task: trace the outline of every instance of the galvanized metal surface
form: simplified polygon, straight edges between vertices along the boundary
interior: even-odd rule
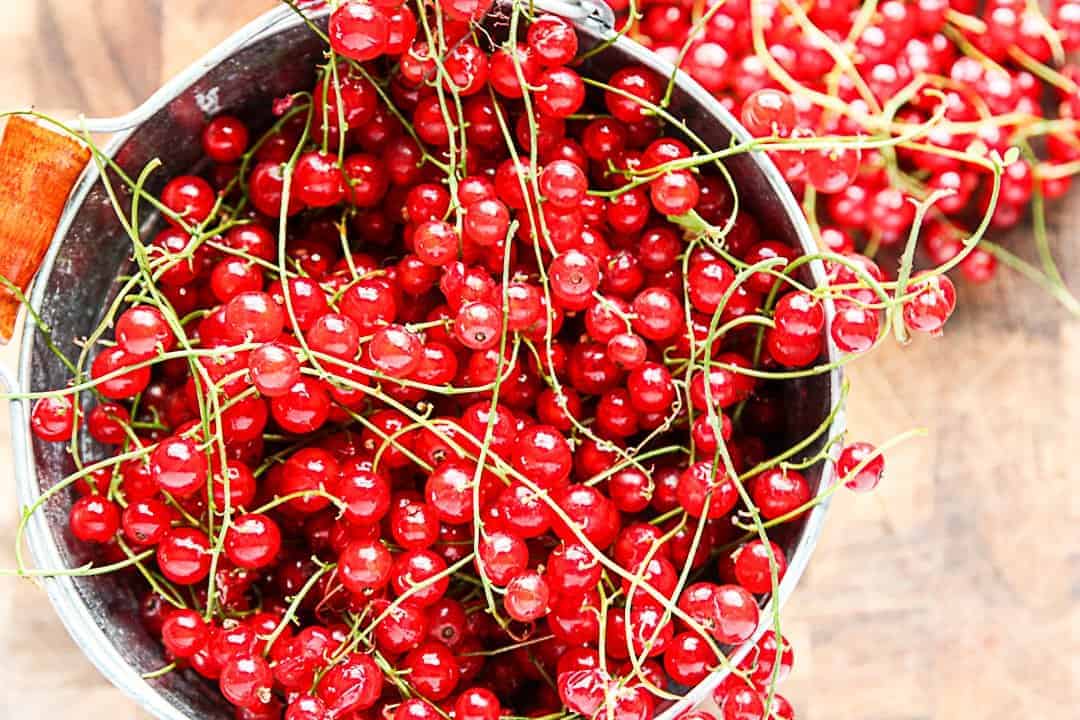
[[[165,162],[148,189],[156,192],[169,176],[189,170],[200,161],[199,133],[208,116],[227,111],[258,123],[273,98],[311,84],[315,62],[321,57],[322,44],[288,8],[279,8],[254,21],[154,94],[144,105],[121,118],[85,121],[91,131],[116,133],[105,150],[127,171],[136,172],[153,157]],[[107,678],[162,720],[224,720],[231,716],[215,698],[215,689],[191,673],[175,673],[150,682],[140,676],[165,664],[159,645],[140,625],[134,591],[108,576],[97,578],[52,578],[44,581],[50,598],[71,636]],[[76,188],[29,298],[62,344],[86,335],[99,321],[115,290],[115,277],[127,264],[128,244],[95,173],[89,172]],[[759,218],[772,237],[809,251],[814,244],[797,203],[779,173],[764,156],[746,153],[727,162],[739,185],[740,200]],[[26,506],[73,468],[63,448],[35,441],[27,431],[28,402],[12,402],[11,407],[17,485],[21,504]],[[733,135],[742,141],[748,137],[725,109],[697,84],[680,72],[670,111],[713,147],[725,146]],[[29,521],[27,540],[35,563],[42,568],[74,567],[89,560],[86,550],[67,532],[66,516],[70,498],[53,501]],[[818,426],[839,401],[840,373],[835,372],[787,384],[785,399],[791,440],[799,439]],[[18,380],[4,379],[26,391],[59,387],[67,381],[66,371],[28,326],[23,339]],[[781,604],[789,597],[804,570],[818,538],[826,510],[824,503],[785,536],[784,543],[790,562],[777,599]],[[585,49],[611,36],[611,11],[585,2],[538,2],[539,6],[575,20]],[[673,67],[624,37],[587,64],[584,73],[601,76],[630,63],[644,64],[667,76]],[[668,720],[707,697],[722,677],[715,674],[662,714]],[[831,465],[809,472],[810,481],[820,491],[833,482]],[[814,262],[806,281],[822,282],[824,269]],[[828,435],[835,435],[844,424],[840,414]],[[749,644],[736,653],[736,660],[748,651]],[[96,450],[89,442],[84,450],[92,455]]]

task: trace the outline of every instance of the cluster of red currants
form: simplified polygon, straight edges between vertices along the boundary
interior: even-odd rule
[[[238,117],[216,116],[202,135],[212,170],[170,180],[159,197],[169,225],[136,251],[138,300],[107,320],[115,328],[77,384],[36,401],[30,422],[39,439],[69,442],[81,428],[115,454],[85,465],[68,479],[79,495],[69,516],[72,533],[119,567],[139,565],[155,582],[143,618],[174,664],[216,681],[239,718],[301,720],[498,720],[502,715],[643,720],[721,667],[734,672],[715,692],[723,720],[793,720],[794,711],[773,689],[792,667],[791,647],[767,631],[737,668],[724,652],[760,636],[759,600],[775,591],[788,561],[766,531],[801,518],[818,500],[802,469],[827,460],[829,449],[795,467],[785,462],[783,380],[826,363],[826,332],[846,351],[865,351],[878,340],[882,272],[849,246],[829,269],[837,294],[837,320],[826,328],[829,288],[807,288],[783,270],[799,256],[735,203],[736,191],[650,110],[662,104],[667,80],[639,67],[618,68],[590,97],[577,69],[578,39],[570,23],[553,15],[529,18],[519,37],[495,47],[471,26],[489,6],[461,0],[411,8],[399,3],[348,0],[330,15],[328,41],[334,54],[313,89],[275,103],[273,127],[257,139]],[[947,277],[931,275],[911,280],[902,319],[912,330],[939,333],[956,299]],[[870,491],[883,476],[883,458],[873,446],[855,442],[838,452],[836,473],[852,490]],[[796,112],[789,95],[759,88],[742,108],[748,125],[775,134]],[[691,214],[713,229],[734,219],[722,241],[685,230]],[[80,393],[95,395],[83,419]]]
[[[756,122],[754,112],[741,114],[751,132],[794,139],[893,136],[910,140],[894,148],[856,150],[850,143],[773,154],[796,194],[817,193],[805,203],[817,209],[822,247],[841,252],[900,244],[907,238],[916,216],[908,197],[923,198],[937,189],[952,192],[938,201],[923,226],[920,249],[933,264],[944,264],[963,252],[963,240],[989,211],[992,228],[1010,228],[1022,220],[1036,193],[1048,199],[1063,196],[1080,166],[1080,68],[1068,62],[1068,53],[1080,49],[1080,5],[1073,0],[1054,0],[1046,16],[1038,4],[1019,0],[887,0],[869,5],[855,0],[816,0],[801,4],[786,0],[732,0],[698,3],[687,0],[607,0],[617,11],[641,13],[631,32],[644,43],[673,61],[737,112],[753,94],[767,87],[791,93],[795,103],[773,126]],[[993,184],[987,169],[964,156],[994,150],[1003,155],[1011,145],[1025,150],[1020,159],[1006,167],[996,207],[988,210]],[[964,256],[959,268],[972,283],[991,279],[999,260],[981,246]]]

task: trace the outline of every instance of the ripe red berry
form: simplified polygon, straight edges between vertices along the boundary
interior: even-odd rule
[[[98,495],[90,495],[81,498],[75,502],[70,513],[69,523],[71,530],[75,537],[85,542],[105,543],[113,538],[120,526],[121,516],[118,507],[113,503]]]
[[[267,516],[259,514],[249,514],[234,518],[225,537],[225,552],[231,562],[240,568],[260,569],[273,563],[281,549],[282,541],[281,532],[276,522]]]
[[[865,442],[856,442],[844,447],[837,461],[837,473],[844,479],[847,487],[857,492],[867,492],[874,489],[879,483],[884,473],[884,456],[878,453],[874,446]],[[855,472],[861,464],[862,468]]]
[[[763,89],[755,92],[744,101],[741,111],[741,122],[751,134],[757,137],[770,136],[787,137],[795,127],[797,118],[795,106],[790,96],[781,91],[772,89]]]
[[[47,441],[59,441],[70,440],[74,431],[76,419],[76,411],[70,395],[45,397],[35,401],[30,418],[30,426],[32,431],[37,438]]]
[[[386,49],[390,30],[389,21],[381,8],[362,0],[347,0],[331,16],[328,27],[330,43],[335,52],[360,62],[371,60],[382,54]]]
[[[154,307],[143,305],[135,305],[125,311],[117,320],[115,333],[117,341],[127,352],[136,357],[144,357],[152,355],[158,350],[166,352],[175,346],[175,338],[161,311]]]
[[[187,498],[206,487],[208,476],[208,465],[206,452],[198,447],[197,443],[189,437],[174,436],[165,439],[151,452],[151,473],[155,481],[162,490],[180,498]]]
[[[158,566],[167,579],[178,585],[192,585],[205,579],[209,573],[211,565],[210,543],[205,533],[193,528],[176,528],[168,533],[157,546],[156,555]]]
[[[170,222],[179,227],[181,221],[189,227],[197,226],[210,217],[217,197],[212,187],[204,179],[194,176],[180,176],[170,181],[162,191],[162,202],[178,219],[169,218]]]
[[[365,595],[381,589],[389,582],[393,563],[393,559],[389,551],[378,541],[353,541],[339,555],[338,577],[347,590],[357,595]]]
[[[185,609],[177,609],[170,613],[163,623],[162,630],[162,642],[172,655],[182,659],[189,658],[205,647],[210,638],[210,629],[207,624],[199,614],[191,610]]]

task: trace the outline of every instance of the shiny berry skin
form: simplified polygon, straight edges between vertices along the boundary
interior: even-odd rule
[[[246,655],[232,659],[223,666],[219,684],[222,694],[233,704],[241,708],[253,708],[268,701],[274,680],[273,673],[266,660],[257,655]]]
[[[782,580],[787,566],[785,555],[780,547],[770,541],[771,548],[774,560],[770,560],[766,546],[759,540],[754,540],[737,549],[734,554],[734,564],[735,576],[739,584],[751,593],[760,594],[772,592],[771,567],[775,561],[778,581]]]
[[[210,630],[207,624],[199,614],[191,610],[183,609],[174,609],[165,620],[162,627],[162,643],[173,656],[183,659],[188,658],[205,647],[210,637]]]
[[[211,274],[210,285],[212,291],[218,300],[226,302],[242,292],[263,290],[263,273],[259,267],[239,257],[229,257],[218,263],[214,268]]]
[[[812,494],[807,480],[799,471],[789,469],[773,468],[761,473],[751,480],[748,488],[763,517],[772,519],[786,515],[809,502]]]
[[[582,484],[574,484],[566,487],[556,493],[553,498],[571,522],[567,523],[557,516],[554,522],[555,533],[565,542],[577,542],[580,535],[599,548],[606,548],[614,542],[618,533],[620,521],[619,513],[613,502],[594,487]]]
[[[330,17],[328,31],[331,46],[335,52],[359,62],[365,62],[380,56],[385,51],[389,38],[390,24],[382,9],[366,2],[350,0],[340,6]]]
[[[817,335],[824,328],[825,320],[824,309],[821,302],[806,293],[799,291],[785,294],[779,300],[774,311],[774,318],[777,329],[789,335],[800,337],[813,335]]]
[[[127,371],[123,370],[140,362],[140,358],[134,356],[119,346],[114,346],[100,351],[91,365],[91,377],[99,382],[96,386],[99,392],[107,398],[115,400],[128,399],[143,391],[150,382],[151,372],[149,367],[133,368]],[[113,376],[103,380],[107,376]]]
[[[404,657],[401,668],[409,672],[410,684],[425,697],[434,700],[441,700],[451,695],[456,688],[460,675],[458,661],[446,646],[436,641],[428,641]]]
[[[575,541],[570,541],[556,548],[548,558],[547,576],[552,589],[559,594],[575,594],[594,589],[601,577],[603,569],[595,554],[583,545]]]
[[[113,503],[98,495],[88,495],[77,500],[70,511],[69,525],[76,538],[85,542],[98,543],[105,543],[113,538],[121,524],[121,516],[119,508]]]
[[[460,524],[473,520],[473,483],[474,471],[463,462],[455,460],[448,460],[435,468],[426,481],[425,492],[428,503],[436,510],[443,521],[453,524]]]
[[[466,213],[463,225],[463,235],[478,245],[485,247],[495,246],[506,238],[511,218],[509,211],[504,203],[494,198],[485,198],[477,201],[466,206]],[[451,257],[456,257],[457,251],[456,242],[452,252],[447,255]]]
[[[225,552],[230,561],[238,567],[250,569],[259,569],[272,564],[280,552],[282,543],[282,535],[277,523],[266,515],[250,514],[234,518],[225,536]]]
[[[162,502],[152,498],[133,500],[123,511],[121,521],[124,534],[128,541],[137,546],[144,547],[155,545],[163,539],[170,529],[174,515],[174,511]]]
[[[92,408],[87,416],[87,428],[91,436],[97,441],[105,444],[116,445],[122,444],[127,437],[124,427],[130,422],[130,414],[125,407],[116,403],[100,403]]]
[[[192,585],[205,579],[209,573],[211,564],[210,544],[206,534],[199,530],[191,528],[178,528],[169,532],[157,546],[156,553],[158,567],[168,580],[179,585]]]
[[[753,651],[746,658],[743,665],[751,665],[751,678],[760,685],[765,686],[772,681],[773,673],[777,671],[776,682],[783,682],[790,673],[794,664],[794,650],[789,642],[782,638],[780,644],[777,643],[777,637],[773,630],[768,630],[762,635]],[[781,643],[783,647],[782,653],[778,650]],[[779,657],[779,669],[775,668]]]
[[[343,201],[346,195],[346,181],[336,156],[320,152],[309,152],[299,157],[294,170],[292,189],[298,199],[308,206],[317,208],[330,207]]]
[[[811,365],[821,352],[823,345],[821,338],[816,335],[799,337],[791,335],[775,329],[769,329],[766,333],[766,348],[769,354],[775,361],[788,368],[799,368]]]
[[[478,565],[489,580],[499,586],[504,586],[514,577],[524,571],[528,563],[528,548],[522,539],[510,533],[495,531],[482,536],[479,543],[479,556]]]
[[[497,502],[504,515],[504,522],[508,530],[522,538],[540,537],[551,527],[551,510],[539,494],[520,483],[514,483],[501,492]]]
[[[428,702],[419,698],[409,698],[401,703],[397,708],[393,715],[392,720],[438,720],[442,715]]]
[[[438,267],[446,265],[458,257],[459,240],[454,229],[450,224],[443,221],[434,219],[426,221],[419,225],[413,235],[413,249],[419,259],[426,264]]]
[[[599,668],[568,671],[560,674],[558,678],[558,691],[560,699],[572,710],[588,717],[593,717],[601,707],[607,696],[607,687],[610,680],[606,672]]]
[[[760,613],[752,595],[744,588],[734,585],[723,585],[716,589],[711,610],[711,618],[712,622],[711,633],[715,639],[724,644],[737,644],[745,641],[752,636],[757,627]]]
[[[635,297],[632,306],[635,317],[632,321],[634,331],[649,340],[658,341],[666,340],[674,336],[682,329],[684,322],[683,309],[677,297],[666,289],[652,287],[644,290]]]
[[[269,289],[271,296],[285,308],[291,308],[296,321],[296,325],[302,332],[310,329],[317,319],[329,311],[326,295],[320,287],[309,278],[293,278],[285,285],[276,284]],[[288,316],[291,329],[292,318]]]
[[[342,717],[369,709],[377,702],[384,684],[383,674],[374,660],[367,654],[355,653],[346,657],[345,662],[334,666],[320,681],[318,691],[321,699],[327,703],[332,717]]]
[[[225,320],[234,339],[243,342],[266,342],[274,340],[280,336],[284,328],[286,320],[286,310],[276,303],[270,294],[259,292],[243,292],[231,299],[225,306]]]
[[[383,476],[350,462],[341,469],[333,493],[345,503],[344,517],[356,525],[366,525],[377,522],[388,512],[391,504],[390,485]]]
[[[630,333],[619,333],[608,340],[606,350],[607,356],[622,367],[629,370],[636,370],[642,367],[646,360],[648,351],[645,341],[637,335]]]
[[[117,341],[131,356],[143,358],[153,355],[159,348],[166,353],[175,346],[175,338],[160,310],[146,305],[135,305],[124,311],[117,320],[115,331]]]
[[[646,112],[649,105],[656,105],[661,99],[663,88],[661,80],[645,67],[631,66],[620,69],[613,73],[607,83],[615,90],[605,90],[605,102],[608,109],[615,118],[626,123],[639,122],[647,117]]]
[[[650,196],[653,205],[660,214],[675,216],[683,215],[694,209],[700,197],[700,189],[693,174],[685,170],[677,170],[664,173],[650,184]]]
[[[308,695],[303,695],[290,702],[285,712],[284,720],[324,720],[327,715],[327,711],[326,704],[319,698]]]
[[[564,484],[569,477],[573,464],[573,456],[566,438],[553,427],[540,425],[535,425],[519,433],[515,443],[512,462],[515,468],[542,488],[552,489]]]
[[[42,397],[34,403],[30,418],[30,427],[35,437],[47,441],[59,441],[70,440],[74,431],[76,418],[75,410],[71,395]]]
[[[704,680],[718,663],[718,659],[708,644],[695,632],[686,632],[675,636],[668,645],[663,657],[664,667],[669,676],[679,684],[692,686]]]
[[[150,456],[150,465],[151,473],[155,481],[162,490],[178,498],[188,498],[205,487],[208,479],[208,466],[206,454],[191,438],[173,436],[162,441],[153,451]]]
[[[571,62],[577,53],[578,45],[577,35],[572,25],[562,18],[554,15],[543,15],[530,25],[527,33],[528,49],[537,57],[542,64],[549,66],[560,66]]]
[[[840,192],[851,184],[857,176],[862,155],[858,149],[836,148],[813,151],[806,160],[806,177],[808,181],[819,193],[830,194]]]
[[[677,488],[679,503],[692,517],[700,517],[704,514],[713,519],[722,518],[733,509],[738,499],[738,492],[735,486],[722,467],[713,468],[711,461],[700,461],[692,465],[680,475]]]
[[[398,655],[418,647],[428,634],[429,620],[423,609],[408,602],[393,606],[388,600],[378,599],[372,602],[371,607],[377,618],[381,618],[374,631],[375,641],[382,652]]]
[[[735,272],[729,264],[720,258],[712,260],[692,262],[687,275],[687,287],[688,295],[693,306],[698,311],[711,314],[716,311],[725,297],[732,298],[728,290],[735,280]]]
[[[234,163],[240,160],[248,146],[250,134],[246,125],[240,119],[226,115],[220,115],[209,122],[203,131],[201,141],[204,152],[215,162],[222,164]]]
[[[283,396],[300,378],[300,365],[294,352],[283,345],[268,343],[253,350],[248,358],[248,365],[254,385],[262,395],[273,398]]]
[[[348,545],[339,557],[338,577],[347,590],[357,595],[364,595],[380,589],[389,582],[393,560],[389,551],[381,543],[373,541],[354,541]]]
[[[771,89],[763,89],[752,94],[744,101],[741,111],[741,120],[744,127],[753,135],[757,137],[772,136],[787,137],[795,127],[797,119],[796,109],[791,97],[782,91]]]
[[[849,478],[845,482],[846,487],[857,492],[868,492],[874,489],[879,484],[884,473],[884,458],[872,444],[864,442],[854,442],[843,448],[837,461],[837,474],[842,478]],[[858,466],[866,461],[865,466],[852,476],[852,474]]]
[[[633,514],[643,511],[649,506],[654,490],[652,479],[648,474],[635,467],[631,467],[623,469],[608,478],[608,492],[612,500],[620,511]]]
[[[429,504],[418,502],[409,502],[393,507],[390,512],[390,522],[391,532],[395,542],[407,549],[421,549],[429,547],[437,541],[439,530],[439,520],[437,512]]]
[[[634,408],[643,413],[651,413],[662,412],[670,408],[675,399],[676,391],[673,379],[667,368],[657,363],[646,363],[630,372],[626,380],[630,402]]]
[[[540,89],[535,93],[535,100],[538,111],[549,117],[565,118],[578,111],[583,105],[585,98],[585,86],[580,76],[574,71],[564,67],[560,67],[547,70],[540,75],[537,82]]]
[[[216,195],[211,185],[201,178],[194,176],[180,176],[170,181],[163,189],[161,199],[163,204],[189,226],[193,227],[199,225],[209,217],[216,201]],[[179,227],[179,222],[169,218],[169,222]]]
[[[301,434],[313,432],[325,423],[329,415],[331,401],[329,395],[315,379],[303,376],[288,389],[284,395],[272,399],[271,406],[272,417],[286,432]]]
[[[456,720],[498,720],[503,709],[496,695],[488,689],[480,687],[474,687],[464,691],[459,695],[454,707],[454,715]]]
[[[571,209],[578,206],[585,195],[588,188],[588,182],[584,172],[579,166],[569,160],[557,160],[545,166],[540,175],[539,179],[541,191],[547,201],[556,207],[564,209]]]
[[[446,563],[441,556],[427,550],[412,550],[397,556],[392,573],[392,588],[399,598],[407,597],[408,601],[425,608],[442,598],[449,586],[449,578],[445,575]],[[438,580],[430,580],[437,575],[442,575]]]
[[[285,177],[284,166],[278,163],[262,162],[254,167],[249,178],[249,192],[252,203],[257,210],[263,214],[272,217],[279,217],[283,209],[284,197],[284,181]],[[303,204],[291,189],[288,204],[284,209],[289,216],[295,214],[303,208]]]
[[[955,308],[956,300],[956,292],[952,281],[945,275],[915,277],[909,286],[909,292],[914,292],[916,296],[905,302],[903,312],[904,322],[908,329],[933,335],[939,334]]]
[[[405,327],[398,325],[389,325],[375,332],[367,347],[367,352],[373,366],[390,377],[400,378],[409,376],[418,368],[423,358],[423,349],[419,338]]]
[[[765,714],[764,701],[760,693],[744,685],[731,689],[720,701],[722,720],[767,720]]]
[[[504,598],[504,606],[508,614],[513,618],[521,622],[531,622],[543,617],[549,610],[550,590],[544,578],[538,573],[531,571],[522,573],[513,578],[508,584]]]
[[[775,262],[769,267],[774,273],[782,271],[787,263],[795,259],[796,254],[793,249],[781,243],[772,241],[766,241],[751,247],[743,259],[746,263],[752,265],[760,262],[780,259],[786,262]],[[776,275],[763,271],[759,271],[750,276],[746,283],[748,289],[761,293],[768,293],[778,281]]]
[[[593,302],[592,293],[600,285],[601,273],[598,264],[592,257],[578,250],[573,249],[556,256],[550,264],[548,270],[552,294],[559,305],[573,310],[582,309]]]
[[[878,311],[860,307],[849,301],[838,299],[836,303],[836,314],[831,325],[831,335],[838,348],[843,351],[853,353],[860,353],[869,350],[877,340],[879,331]]]
[[[355,359],[360,342],[361,331],[358,325],[352,319],[347,316],[336,313],[327,313],[314,321],[312,325],[305,334],[305,338],[309,347],[312,351],[347,360]]]

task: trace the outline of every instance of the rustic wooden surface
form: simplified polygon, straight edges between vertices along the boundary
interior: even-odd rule
[[[1080,327],[1024,280],[1006,276],[985,288],[961,290],[961,306],[944,339],[886,350],[855,368],[849,416],[854,435],[877,442],[908,428],[926,425],[931,435],[890,454],[887,480],[875,495],[839,495],[808,574],[784,617],[797,649],[797,671],[784,688],[804,720],[1004,720],[1075,717],[1080,700],[1080,474],[1072,456],[1080,436]],[[267,6],[270,0],[11,0],[0,3],[0,110],[33,105],[64,114],[110,115],[131,109],[161,83]],[[74,647],[34,584],[0,579],[0,717],[33,720],[77,715],[82,720],[127,720],[142,717],[132,703],[106,683]],[[1061,210],[1052,220],[1062,267],[1080,288],[1080,198],[1074,198],[1071,211]],[[10,478],[0,479],[0,566],[9,567],[16,515]],[[12,367],[15,351],[7,347],[0,358]]]

